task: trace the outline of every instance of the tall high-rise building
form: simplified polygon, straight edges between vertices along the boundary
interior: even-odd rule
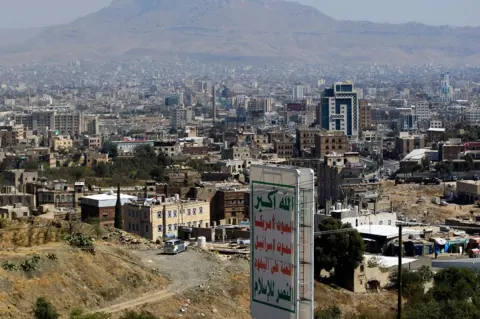
[[[322,128],[331,131],[343,131],[346,135],[350,137],[359,135],[359,116],[358,95],[354,88],[354,84],[350,82],[337,82],[330,88],[326,88],[322,94],[320,105],[318,109],[317,121]]]
[[[293,87],[292,92],[292,96],[294,101],[303,100],[304,98],[305,91],[304,86],[300,84],[297,84]]]

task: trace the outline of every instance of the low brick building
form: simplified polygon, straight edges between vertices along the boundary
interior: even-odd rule
[[[81,219],[83,222],[87,222],[92,219],[99,219],[101,226],[106,227],[113,227],[114,223],[115,211],[115,207],[117,199],[117,194],[110,192],[111,193],[85,196],[80,199],[81,215]],[[121,205],[137,200],[137,197],[124,194],[120,194]]]

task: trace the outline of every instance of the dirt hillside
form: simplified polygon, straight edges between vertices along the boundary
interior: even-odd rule
[[[167,285],[167,281],[151,269],[143,267],[134,256],[124,250],[99,243],[95,245],[97,253],[94,255],[71,248],[64,243],[55,243],[45,246],[19,249],[15,252],[5,252],[0,255],[0,265],[25,265],[25,260],[31,260],[35,255],[40,257],[35,270],[25,271],[21,269],[9,270],[0,267],[0,318],[31,318],[32,307],[38,297],[42,296],[51,302],[60,313],[67,314],[72,308],[95,309],[119,298],[139,294],[154,289],[159,289]]]

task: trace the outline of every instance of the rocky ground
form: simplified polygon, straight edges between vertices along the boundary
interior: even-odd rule
[[[480,214],[480,208],[474,205],[460,205],[451,203],[446,206],[442,206],[432,203],[432,199],[436,197],[443,197],[444,191],[449,189],[448,185],[429,185],[407,184],[394,185],[393,181],[386,181],[383,186],[383,195],[388,197],[393,203],[393,209],[407,217],[411,220],[415,219],[419,222],[430,224],[443,224],[446,218],[458,218],[469,217],[471,212],[475,215]],[[424,202],[417,201],[423,196]],[[383,201],[388,201],[385,197]]]

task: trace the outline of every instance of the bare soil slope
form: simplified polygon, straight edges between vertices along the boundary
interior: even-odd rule
[[[39,255],[40,260],[34,270],[26,272],[22,270],[7,270],[0,267],[0,318],[31,318],[33,305],[38,297],[42,296],[51,302],[60,313],[67,314],[74,308],[93,309],[106,305],[114,301],[120,300],[155,289],[161,289],[167,286],[167,280],[151,269],[146,268],[140,264],[136,257],[124,250],[103,244],[96,244],[96,254],[94,255],[72,248],[63,243],[54,243],[46,246],[26,248],[20,248],[16,252],[0,253],[0,265],[6,262],[19,266],[34,255]],[[57,260],[52,260],[48,257],[56,256]]]

